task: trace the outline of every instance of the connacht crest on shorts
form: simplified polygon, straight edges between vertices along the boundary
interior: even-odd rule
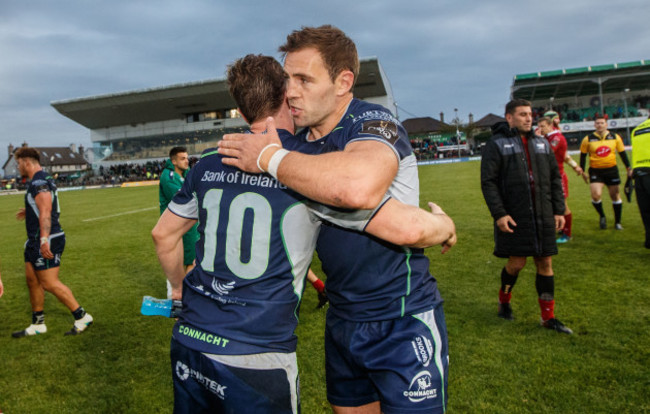
[[[361,133],[375,135],[381,137],[385,139],[394,145],[399,138],[398,129],[397,125],[393,122],[386,120],[370,120],[362,123],[362,128]]]

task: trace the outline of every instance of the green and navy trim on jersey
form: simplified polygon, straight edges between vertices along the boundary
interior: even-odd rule
[[[330,311],[342,319],[357,321],[374,321],[398,318],[433,308],[442,302],[435,280],[429,272],[429,262],[422,249],[412,249],[393,245],[366,234],[323,223],[318,241],[317,251],[327,277],[326,286],[330,303]],[[399,170],[388,192],[391,197],[410,205],[419,205],[419,185],[416,162],[405,129],[384,107],[353,99],[337,127],[327,135],[315,141],[308,141],[308,131],[302,131],[299,137],[304,144],[312,146],[311,153],[322,153],[343,150],[349,143],[365,140],[373,140],[388,145],[398,158]]]
[[[296,345],[295,329],[298,319],[298,307],[304,287],[304,279],[311,262],[320,223],[304,202],[304,197],[288,189],[268,174],[249,174],[221,163],[221,156],[214,150],[206,150],[199,161],[190,171],[181,190],[177,193],[168,207],[171,212],[185,218],[198,219],[199,240],[196,245],[196,268],[184,279],[183,296],[183,309],[172,336],[183,345],[202,352],[233,355],[266,352],[294,352]],[[332,220],[340,224],[363,230],[372,212],[361,218],[354,216],[348,223],[343,212],[332,211]],[[279,131],[284,147],[295,150],[298,143],[287,131]]]
[[[40,226],[39,219],[40,213],[35,200],[38,194],[46,192],[50,192],[52,197],[51,222],[50,236],[53,237],[63,232],[59,222],[60,211],[57,188],[52,177],[48,175],[45,171],[41,170],[34,174],[28,186],[25,196],[25,214],[27,236],[30,241],[39,241],[40,237]]]

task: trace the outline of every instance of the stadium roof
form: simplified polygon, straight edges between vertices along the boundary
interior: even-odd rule
[[[185,118],[188,114],[218,110],[232,109],[237,107],[229,94],[226,79],[213,79],[168,86],[52,102],[51,105],[61,114],[90,129],[96,129]],[[387,95],[387,86],[382,78],[380,66],[376,56],[360,60],[360,73],[354,89],[355,96],[361,99]]]
[[[506,120],[504,117],[496,115],[492,113],[489,113],[482,118],[473,124],[477,128],[490,128],[495,124],[499,122],[505,122]]]
[[[647,90],[650,86],[650,60],[642,60],[638,61],[567,69],[555,70],[515,75],[511,91],[512,98],[522,98],[532,101],[547,100],[551,98],[564,98],[568,97],[596,95],[623,92],[626,88],[631,92],[642,90]],[[603,90],[599,91],[599,82]]]
[[[436,132],[440,131],[443,127],[447,127],[448,125],[442,122],[437,120],[430,117],[422,117],[418,118],[411,118],[403,121],[402,124],[406,130],[408,134],[427,133],[432,132]]]

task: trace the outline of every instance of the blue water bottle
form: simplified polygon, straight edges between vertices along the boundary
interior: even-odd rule
[[[142,301],[141,312],[142,315],[151,316],[162,316],[170,318],[176,318],[180,312],[183,303],[179,300],[165,299],[160,299],[149,296],[144,296]]]

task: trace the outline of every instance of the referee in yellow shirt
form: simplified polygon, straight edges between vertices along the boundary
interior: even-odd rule
[[[585,169],[587,154],[589,158],[589,174],[592,203],[600,217],[600,229],[607,229],[606,219],[602,205],[602,190],[605,184],[608,188],[615,216],[615,230],[622,230],[621,220],[622,212],[622,201],[619,191],[621,181],[616,160],[616,152],[618,152],[627,170],[628,177],[633,173],[621,138],[618,134],[612,134],[607,128],[607,119],[602,116],[596,116],[594,123],[596,131],[586,136],[581,143],[580,167]]]
[[[632,142],[633,174],[635,181],[636,194],[637,202],[645,228],[645,247],[650,250],[650,118],[635,128],[632,132],[631,137]]]

